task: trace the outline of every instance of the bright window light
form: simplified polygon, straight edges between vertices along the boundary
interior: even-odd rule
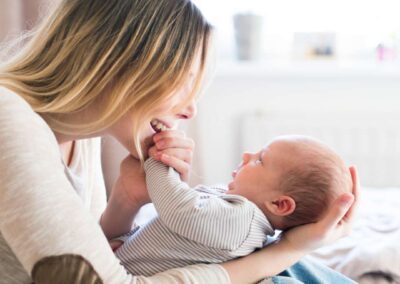
[[[236,13],[244,13],[249,12],[258,14],[263,16],[263,49],[265,54],[273,56],[288,56],[292,48],[294,34],[300,32],[306,33],[319,32],[333,32],[336,36],[336,42],[338,53],[342,56],[360,57],[373,55],[378,44],[382,43],[400,48],[400,1],[396,0],[283,0],[277,1],[265,0],[193,0],[213,25],[217,28],[220,48],[226,56],[232,56],[234,44],[232,16]]]

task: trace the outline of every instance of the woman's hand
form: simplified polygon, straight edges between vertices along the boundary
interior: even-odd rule
[[[186,137],[184,132],[177,130],[165,130],[154,135],[153,138],[155,145],[149,149],[149,155],[155,159],[169,166],[174,168],[180,175],[182,180],[188,182],[191,167],[195,142],[191,139]]]
[[[282,239],[292,246],[294,249],[301,250],[307,253],[326,245],[332,243],[340,238],[349,234],[351,230],[355,210],[358,204],[359,194],[359,187],[360,187],[357,174],[355,167],[350,167],[350,171],[353,183],[353,194],[347,193],[340,196],[333,204],[324,218],[318,222],[297,227],[290,230],[284,233]]]
[[[120,236],[130,231],[133,223],[134,218],[141,207],[145,204],[150,202],[145,180],[145,174],[139,160],[129,155],[121,162],[120,169],[120,174],[112,190],[106,209],[103,214],[101,219],[100,224],[107,238],[110,239]]]
[[[120,167],[120,173],[118,178],[112,190],[111,195],[118,195],[118,197],[126,202],[128,206],[134,206],[138,205],[142,206],[150,202],[151,202],[149,195],[148,195],[144,171],[140,161],[133,156],[129,155],[121,162]]]

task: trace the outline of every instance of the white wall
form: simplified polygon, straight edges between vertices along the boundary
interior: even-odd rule
[[[333,62],[298,64],[283,66],[269,66],[265,64],[225,64],[217,70],[217,74],[199,105],[199,114],[195,122],[197,129],[197,150],[200,156],[195,168],[195,172],[201,175],[202,182],[209,184],[229,181],[231,172],[239,162],[241,154],[240,143],[240,123],[246,113],[253,113],[259,110],[264,112],[273,111],[303,111],[314,110],[354,111],[355,115],[358,111],[371,112],[371,120],[376,112],[390,112],[400,116],[400,76],[399,67],[370,64],[369,65],[343,66]]]

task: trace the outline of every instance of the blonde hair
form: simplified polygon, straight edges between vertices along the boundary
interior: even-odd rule
[[[192,100],[196,94],[203,76],[211,28],[195,5],[190,0],[110,0],[106,1],[90,0],[64,0],[51,16],[42,24],[24,50],[3,67],[0,73],[0,84],[12,90],[25,99],[35,111],[43,117],[54,131],[65,134],[90,134],[106,129],[131,110],[132,112],[134,144],[141,158],[140,133],[157,107],[171,99],[175,91],[181,87],[187,79],[197,54],[201,52],[200,72],[195,82],[193,90],[183,104]],[[98,116],[88,123],[67,123],[61,119],[59,115],[81,111],[100,98],[101,100]],[[105,94],[106,89],[111,91]]]

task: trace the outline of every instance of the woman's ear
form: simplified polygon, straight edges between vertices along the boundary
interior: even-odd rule
[[[280,216],[286,216],[291,214],[295,211],[296,203],[292,197],[282,195],[274,199],[275,200],[265,202],[265,205],[269,211],[275,215]]]

